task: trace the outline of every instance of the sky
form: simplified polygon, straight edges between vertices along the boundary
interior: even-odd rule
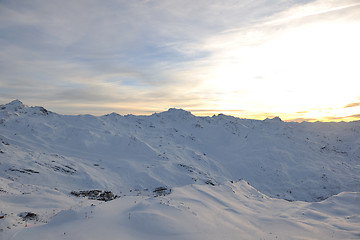
[[[261,119],[278,116],[284,120],[293,121],[345,121],[360,120],[360,0],[256,0],[196,0],[74,0],[70,1],[40,0],[25,1],[19,0],[0,0],[0,105],[19,98],[25,105],[40,106],[61,114],[86,114],[101,115],[111,113],[145,115],[165,111],[172,107],[181,108],[199,116],[210,116],[221,113],[242,118]]]

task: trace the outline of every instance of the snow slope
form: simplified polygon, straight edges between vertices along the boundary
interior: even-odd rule
[[[0,220],[0,235],[5,239],[34,239],[39,235],[44,239],[93,239],[97,236],[106,236],[113,239],[122,234],[124,239],[289,239],[319,238],[352,239],[360,238],[359,222],[360,160],[360,122],[322,123],[289,123],[277,118],[261,121],[235,118],[230,116],[196,117],[182,109],[173,109],[148,116],[119,115],[115,113],[99,117],[88,115],[69,116],[52,113],[41,107],[29,107],[17,100],[0,106],[0,209],[5,217]],[[120,197],[110,202],[101,202],[73,196],[69,192],[94,189],[111,191]],[[34,212],[39,216],[36,221],[24,223],[19,214],[24,212]],[[169,195],[159,196],[152,191],[159,187],[164,187]]]

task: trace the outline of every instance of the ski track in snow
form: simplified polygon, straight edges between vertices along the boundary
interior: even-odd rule
[[[0,107],[0,239],[94,239],[102,237],[109,239],[339,239],[360,239],[360,121],[334,123],[284,122],[277,118],[262,121],[237,118],[220,114],[212,117],[197,117],[182,109],[172,109],[149,116],[119,115],[114,113],[98,117],[87,115],[70,116],[53,113],[41,107],[29,107],[17,100]],[[102,191],[111,191],[118,198],[105,202],[75,196],[69,193],[95,189]],[[20,215],[28,212],[36,213],[36,219],[23,219]]]

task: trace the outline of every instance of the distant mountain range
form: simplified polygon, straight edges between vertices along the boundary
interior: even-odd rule
[[[99,229],[119,228],[118,232],[108,233],[109,239],[116,239],[118,233],[127,233],[125,239],[175,239],[220,239],[274,239],[278,237],[288,238],[292,232],[279,227],[282,220],[279,216],[283,213],[286,224],[311,223],[319,228],[318,237],[326,239],[331,235],[343,237],[360,237],[356,226],[360,221],[358,208],[360,187],[360,121],[332,123],[316,122],[284,122],[279,118],[260,120],[241,119],[220,114],[212,117],[197,117],[186,111],[172,108],[167,111],[149,116],[119,115],[114,113],[98,117],[90,115],[62,115],[51,112],[42,107],[28,107],[18,100],[0,106],[0,205],[1,209],[0,234],[6,239],[34,238],[54,233],[53,239],[70,239],[71,226],[87,229],[87,232],[71,232],[78,239],[86,239],[97,234],[90,224],[101,224],[100,219],[112,219]],[[300,225],[293,230],[300,236],[310,236],[314,228]],[[264,230],[270,223],[273,218],[275,226],[272,234]],[[38,227],[22,226],[29,221],[38,222]],[[256,212],[257,207],[264,212],[264,222]],[[115,221],[117,212],[122,214],[120,224]],[[60,224],[63,228],[53,230],[54,223]],[[339,217],[348,219],[340,224],[336,222]],[[89,218],[89,225],[83,224],[83,218]],[[176,226],[181,226],[183,231],[175,230]],[[241,233],[245,238],[234,237]],[[329,211],[335,207],[339,212]],[[135,200],[134,206],[127,206]]]

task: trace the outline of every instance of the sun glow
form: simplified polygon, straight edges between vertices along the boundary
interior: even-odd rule
[[[302,117],[307,118],[322,119],[326,116],[344,116],[351,113],[350,109],[342,109],[347,103],[358,101],[360,85],[360,72],[357,66],[357,59],[360,53],[360,33],[354,33],[354,29],[360,29],[360,22],[345,23],[341,22],[316,22],[318,23],[304,24],[284,30],[270,32],[264,31],[261,35],[257,29],[255,34],[250,32],[254,30],[225,33],[218,38],[212,38],[206,47],[210,48],[215,47],[211,61],[213,65],[211,71],[205,76],[209,79],[206,83],[207,87],[217,92],[218,98],[217,105],[219,109],[251,109],[255,112],[269,113],[280,113],[284,118],[291,118],[296,115],[301,116],[300,112],[304,112]],[[252,44],[244,42],[244,36],[250,36],[266,39],[259,44]],[[258,42],[255,38],[251,42]]]

